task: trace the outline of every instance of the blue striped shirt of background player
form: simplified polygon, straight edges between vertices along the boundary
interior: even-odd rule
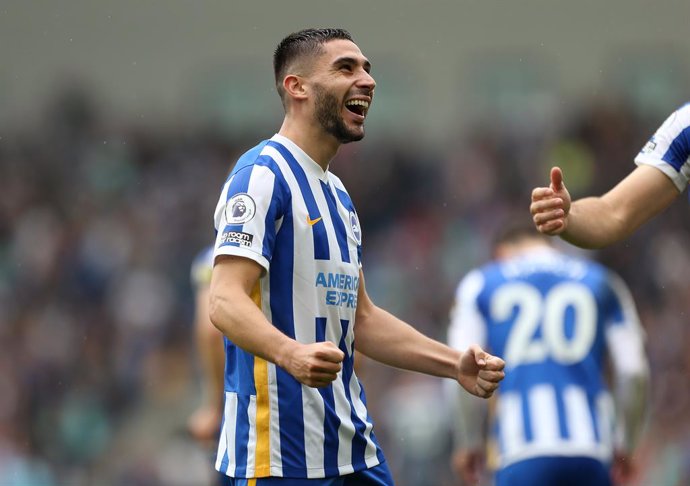
[[[681,107],[669,116],[637,155],[634,162],[638,165],[650,165],[660,170],[672,180],[680,193],[685,189],[690,181],[690,102]]]
[[[353,370],[353,329],[361,263],[361,230],[354,206],[340,180],[329,171],[325,171],[289,139],[276,135],[244,154],[238,161],[223,189],[215,213],[216,238],[214,256],[233,255],[252,259],[265,269],[252,296],[268,320],[281,331],[303,343],[328,340],[334,342],[346,355],[342,371],[330,386],[318,389],[304,386],[279,367],[229,344],[226,349],[225,411],[215,468],[229,476],[241,478],[278,477],[311,478],[339,476],[373,467],[385,461],[372,430],[373,425],[367,411],[364,391]]]
[[[617,427],[612,398],[603,377],[607,354],[617,377],[647,376],[648,368],[643,344],[644,335],[630,294],[622,280],[599,264],[562,254],[545,245],[501,262],[493,262],[471,272],[462,280],[458,288],[449,333],[449,343],[460,350],[474,342],[504,359],[506,376],[497,393],[493,417],[492,437],[489,442],[488,461],[499,470],[532,458],[551,457],[575,457],[590,458],[607,464],[611,461],[613,449],[626,441],[622,428]],[[479,440],[481,415],[478,405],[462,403],[459,410],[466,436],[460,439],[475,443]]]

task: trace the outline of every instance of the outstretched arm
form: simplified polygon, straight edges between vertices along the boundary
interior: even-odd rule
[[[341,370],[344,354],[333,342],[320,342],[308,344],[300,343],[284,334],[269,322],[253,299],[258,296],[259,283],[262,267],[257,263],[247,258],[232,256],[223,256],[214,266],[211,283],[210,314],[212,323],[237,346],[254,355],[276,364],[284,369],[300,382],[311,387],[325,387],[337,378],[337,373]]]
[[[557,166],[551,169],[551,182],[549,187],[541,187],[533,189],[530,209],[534,223],[540,232],[550,235],[559,235],[568,242],[584,248],[599,248],[618,242],[627,237],[646,222],[669,206],[679,193],[671,179],[659,170],[651,166],[641,165],[603,196],[585,198],[572,202],[564,183],[562,171]]]
[[[422,334],[411,326],[374,304],[366,293],[363,274],[360,270],[360,280],[355,327],[355,344],[358,350],[369,357],[390,366],[435,376],[453,378],[471,394],[484,398],[491,396],[504,376],[503,370],[504,364],[500,358],[492,356],[484,351],[478,345],[473,345],[463,352],[451,348]]]

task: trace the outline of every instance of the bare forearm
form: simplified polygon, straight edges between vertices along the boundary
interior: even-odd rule
[[[274,327],[265,317],[261,311],[249,297],[239,293],[233,296],[212,294],[210,313],[213,324],[231,341],[241,349],[275,364],[281,365],[283,359],[297,343]]]
[[[642,225],[667,208],[678,196],[679,192],[672,181],[663,173],[654,167],[640,166],[607,193],[600,197],[585,198],[572,203],[566,229],[561,236],[567,241],[586,248],[598,248],[620,241],[630,235]]]
[[[474,396],[468,394],[458,388],[456,396],[453,425],[453,438],[456,447],[460,447],[476,449],[481,449],[485,441],[484,434],[484,428],[487,411],[486,402]]]
[[[393,367],[441,377],[457,378],[457,365],[461,353],[424,335],[406,323],[379,307],[372,306],[371,310],[364,315],[358,317],[355,326],[355,345],[358,350],[370,358]]]
[[[648,381],[647,376],[626,377],[617,381],[615,391],[616,413],[622,423],[623,431],[622,444],[623,450],[629,452],[633,451],[638,442],[643,430],[647,414],[648,402]]]
[[[592,249],[601,248],[624,239],[637,228],[629,225],[622,219],[605,199],[600,197],[587,197],[574,202],[571,207],[566,230],[560,235],[563,239],[579,247]]]
[[[209,316],[209,295],[208,288],[198,291],[195,321],[197,347],[202,369],[203,390],[205,403],[209,406],[220,407],[222,402],[224,383],[224,353],[222,335],[211,322]]]

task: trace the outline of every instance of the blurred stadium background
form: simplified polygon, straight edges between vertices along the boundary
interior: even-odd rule
[[[271,54],[284,34],[310,26],[341,26],[349,29],[371,62],[378,85],[365,141],[344,147],[331,167],[351,191],[364,229],[367,287],[376,301],[429,334],[443,340],[455,284],[471,267],[485,261],[492,232],[503,217],[526,216],[531,187],[546,183],[550,164],[562,164],[573,195],[601,193],[633,168],[633,157],[668,113],[690,98],[690,8],[687,1],[454,1],[420,2],[398,0],[309,2],[151,0],[108,2],[3,0],[0,11],[0,484],[13,486],[92,485],[207,485],[210,477],[209,456],[185,435],[185,421],[200,397],[191,326],[193,304],[189,280],[190,259],[213,238],[211,215],[225,174],[238,154],[278,130],[282,112],[272,81]],[[690,485],[690,212],[684,199],[624,243],[593,255],[619,272],[631,286],[648,333],[653,387],[653,413],[640,453],[639,486]],[[458,485],[448,469],[449,427],[440,381],[365,363],[364,379],[376,426],[399,486]]]

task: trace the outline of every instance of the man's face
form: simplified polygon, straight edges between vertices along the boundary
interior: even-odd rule
[[[313,91],[314,114],[318,122],[326,132],[332,135],[342,144],[360,140],[364,137],[364,121],[371,104],[376,83],[370,74],[370,63],[353,42],[345,40],[334,40],[323,45],[325,52],[317,61],[311,80]]]

